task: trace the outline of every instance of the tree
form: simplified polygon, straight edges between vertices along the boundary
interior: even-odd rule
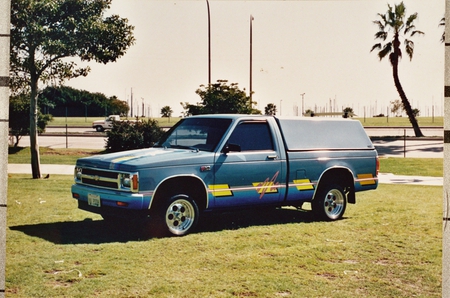
[[[269,103],[265,108],[265,115],[276,115],[277,112],[276,105],[272,103]]]
[[[164,106],[161,110],[161,116],[164,117],[170,118],[173,112],[173,111],[170,106]]]
[[[398,64],[402,56],[402,52],[400,48],[401,43],[400,39],[401,35],[405,37],[403,42],[405,46],[405,50],[411,61],[412,60],[414,49],[414,42],[406,37],[407,36],[414,37],[412,36],[424,34],[423,32],[416,30],[414,23],[418,16],[417,12],[406,18],[406,8],[402,1],[400,4],[393,7],[388,4],[388,11],[384,14],[378,14],[381,20],[374,21],[379,30],[375,35],[375,39],[381,39],[384,43],[387,39],[389,41],[383,45],[380,43],[375,44],[370,51],[378,50],[378,56],[380,60],[389,55],[389,59],[393,70],[394,83],[402,101],[403,107],[406,112],[413,127],[416,137],[421,137],[423,136],[412,108],[400,82],[398,74]],[[390,33],[392,33],[393,37],[390,37]]]
[[[354,113],[353,108],[349,107],[347,107],[343,109],[343,116],[344,118],[353,117],[354,115]]]
[[[104,63],[112,62],[124,55],[126,51],[135,41],[133,34],[134,27],[128,24],[128,20],[115,15],[105,17],[103,13],[110,8],[111,0],[12,0],[11,7],[11,42],[10,67],[11,86],[13,93],[21,89],[30,90],[30,143],[32,174],[33,178],[41,178],[40,167],[39,147],[37,139],[38,103],[38,91],[39,83],[57,82],[61,83],[66,80],[80,76],[87,76],[90,67],[77,67],[76,63],[66,58],[77,57],[84,61],[94,61]]]
[[[399,112],[401,112],[402,108],[402,104],[401,100],[397,99],[395,100],[390,102],[392,106],[391,108],[391,112],[395,114],[397,118],[398,114],[399,116]]]
[[[29,134],[30,125],[29,110],[29,95],[25,94],[21,94],[10,97],[9,112],[9,127],[11,135],[15,138],[14,147],[17,147],[22,136]],[[38,111],[38,133],[41,133],[45,131],[45,128],[48,122],[52,121],[52,116],[48,114],[43,114]]]
[[[119,115],[127,115],[129,108],[128,104],[114,96],[109,97],[109,98],[102,93],[94,93],[65,86],[53,87],[55,86],[49,86],[40,92],[38,99],[40,109],[59,117],[68,115],[72,117],[91,116],[106,116],[110,114]]]
[[[181,105],[186,111],[185,116],[203,114],[223,114],[227,113],[236,114],[260,114],[262,112],[250,106],[250,97],[246,95],[245,91],[239,89],[237,83],[232,83],[227,86],[227,80],[217,80],[217,83],[207,85],[209,86],[200,85],[200,88],[195,91],[200,96],[201,102],[194,105],[186,103]],[[257,104],[253,101],[252,101],[252,106]]]

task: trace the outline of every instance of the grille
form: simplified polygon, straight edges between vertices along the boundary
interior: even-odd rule
[[[83,167],[82,172],[81,182],[84,184],[96,186],[105,188],[118,189],[120,188],[120,180],[119,173],[94,169],[84,168]]]

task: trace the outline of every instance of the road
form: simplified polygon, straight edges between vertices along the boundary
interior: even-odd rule
[[[402,138],[375,138],[373,143],[377,149],[380,156],[411,157],[443,158],[443,140],[438,138],[434,138],[420,140],[407,138],[405,142]],[[40,146],[54,148],[73,148],[94,149],[103,150],[107,139],[102,135],[97,133],[91,128],[70,128],[68,137],[64,135],[54,136],[40,136],[38,140]],[[370,129],[366,130],[370,136],[380,136],[386,131],[391,137],[394,132],[400,132],[403,136],[403,129],[397,129],[389,130],[385,128],[377,129]],[[443,129],[433,129],[429,131],[422,129],[423,133],[429,136],[434,135],[443,135]],[[47,133],[60,133],[65,132],[65,128],[53,128],[51,127],[47,129]],[[25,136],[20,141],[19,146],[24,147],[30,146],[29,137]],[[70,133],[79,133],[84,136],[70,134]]]
[[[374,136],[378,137],[389,136],[402,136],[406,135],[408,137],[413,137],[415,136],[413,128],[407,127],[365,127],[365,130],[369,137],[374,137]],[[443,127],[421,127],[422,133],[427,137],[443,137]]]

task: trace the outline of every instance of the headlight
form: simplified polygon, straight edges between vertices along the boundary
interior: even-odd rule
[[[138,191],[139,186],[138,177],[138,173],[122,173],[121,172],[120,177],[121,188],[128,189],[129,189],[134,192]]]
[[[131,186],[131,179],[129,174],[122,174],[122,186],[128,188],[132,187]]]
[[[80,180],[81,182],[82,176],[82,168],[78,167],[75,167],[75,173],[74,175],[76,180]]]

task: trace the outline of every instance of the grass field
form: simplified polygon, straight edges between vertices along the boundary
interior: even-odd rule
[[[83,149],[56,149],[44,147],[40,147],[40,158],[41,164],[69,164],[67,165],[75,164],[76,160],[79,158],[101,153],[102,151],[97,150]],[[17,163],[22,164],[31,164],[30,147],[9,147],[8,158],[8,163],[13,164]]]
[[[182,238],[150,238],[140,226],[124,222],[117,224],[107,224],[97,215],[78,210],[69,190],[73,180],[71,176],[52,175],[50,179],[32,180],[29,175],[9,175],[8,186],[6,297],[251,297],[441,297],[442,221],[442,186],[380,185],[377,190],[357,193],[357,204],[348,206],[344,219],[334,222],[319,222],[314,220],[308,207],[303,211],[287,208],[280,209],[243,211],[204,217],[194,233]],[[410,175],[442,176],[442,159],[384,158],[380,160],[382,172]],[[66,164],[84,156],[97,152],[66,149],[49,149],[41,154],[42,161]],[[29,158],[29,148],[9,152],[9,163],[19,162]]]
[[[357,204],[349,206],[344,219],[336,222],[317,222],[312,219],[310,212],[285,209],[229,213],[205,218],[195,233],[181,238],[146,238],[135,225],[107,225],[99,216],[78,210],[70,194],[71,176],[56,176],[46,180],[34,180],[22,175],[10,175],[8,190],[6,297],[412,297],[441,297],[441,213],[442,187],[382,185],[376,190],[357,194]],[[420,198],[420,204],[411,204],[411,198]]]
[[[394,126],[399,126],[412,127],[407,117],[392,117],[388,118],[384,117],[371,117],[369,118],[353,118],[362,122],[362,126],[381,126],[385,127]],[[64,126],[66,123],[70,126],[90,126],[94,120],[100,120],[104,117],[70,117],[66,119],[65,117],[55,117],[53,121],[48,125],[53,125]],[[443,117],[417,117],[419,126],[434,126],[443,127]],[[180,118],[175,117],[171,118],[152,118],[157,120],[160,126],[171,126],[178,122]]]

